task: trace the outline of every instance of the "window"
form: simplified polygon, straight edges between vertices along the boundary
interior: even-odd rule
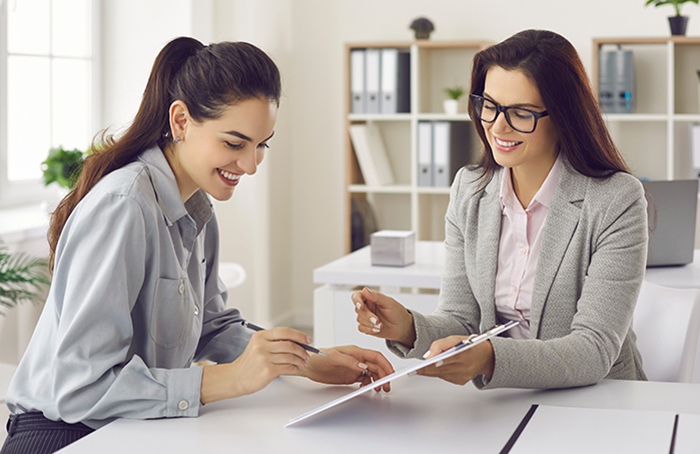
[[[0,38],[0,96],[3,111],[0,115],[0,204],[6,205],[39,200],[48,195],[43,186],[41,164],[51,147],[62,146],[67,149],[75,148],[85,151],[90,144],[96,128],[96,73],[94,23],[96,2],[88,0],[1,0],[2,4],[2,32]]]

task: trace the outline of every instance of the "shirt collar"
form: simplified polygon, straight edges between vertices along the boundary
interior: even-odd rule
[[[199,189],[183,204],[176,181],[175,176],[162,151],[156,146],[143,152],[138,159],[146,164],[156,195],[158,203],[164,215],[168,225],[172,225],[184,216],[190,215],[197,225],[198,232],[213,216],[213,207],[204,191]]]
[[[549,209],[558,181],[562,166],[562,153],[560,152],[557,157],[554,164],[550,170],[547,177],[529,205],[526,211],[538,205],[542,205]],[[500,200],[502,212],[507,206],[511,208],[521,206],[514,191],[512,183],[512,178],[510,168],[504,168],[502,175],[500,189]]]

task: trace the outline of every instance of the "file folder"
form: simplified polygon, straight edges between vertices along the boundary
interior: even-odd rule
[[[469,163],[469,138],[471,126],[468,122],[435,122],[433,125],[433,163],[432,167],[433,175],[432,181],[434,186],[439,187],[450,187],[458,170],[465,165]]]
[[[381,100],[380,105],[381,113],[387,114],[402,113],[406,113],[410,112],[410,52],[401,51],[397,48],[383,48],[381,52]]]
[[[609,51],[602,51],[599,55],[599,74],[598,95],[600,107],[603,113],[615,113],[617,110],[615,100],[615,67],[616,53]]]
[[[365,49],[353,49],[350,53],[350,75],[351,97],[351,113],[366,113],[366,105],[365,78]]]
[[[367,49],[365,52],[365,74],[366,108],[366,113],[380,113],[380,91],[381,69],[381,49]]]
[[[418,186],[433,186],[433,172],[432,168],[433,158],[433,126],[432,122],[418,122],[418,146],[417,161],[418,173],[417,180]]]

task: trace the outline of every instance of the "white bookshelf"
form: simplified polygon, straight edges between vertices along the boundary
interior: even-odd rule
[[[700,37],[661,37],[656,38],[598,38],[593,40],[593,63],[591,76],[595,93],[597,94],[599,54],[603,46],[614,45],[634,51],[635,67],[635,89],[636,105],[634,114],[609,114],[605,116],[611,135],[636,176],[655,180],[692,178],[692,164],[690,148],[690,123],[700,122],[700,109],[698,92],[700,85],[696,71],[700,69]]]
[[[346,44],[346,111],[346,133],[345,148],[347,159],[346,175],[347,215],[347,250],[350,251],[350,202],[352,197],[366,197],[373,207],[379,229],[414,230],[420,241],[440,241],[444,239],[444,218],[449,196],[449,187],[425,187],[417,185],[417,133],[419,121],[438,121],[471,122],[467,112],[468,91],[470,86],[472,61],[474,54],[492,44],[485,41],[414,41],[410,42],[390,42],[354,43]],[[411,96],[410,113],[390,114],[364,114],[350,113],[350,51],[354,49],[383,48],[388,47],[410,50]],[[372,122],[380,131],[395,178],[395,184],[384,186],[365,186],[347,130],[351,124]],[[459,114],[448,115],[443,112],[442,101],[446,98],[443,89],[457,85],[462,86],[466,94],[460,99]],[[472,129],[469,150],[472,162],[482,150],[476,131]]]

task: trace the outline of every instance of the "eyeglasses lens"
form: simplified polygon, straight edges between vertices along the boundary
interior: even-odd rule
[[[495,121],[500,109],[503,112],[507,121],[511,127],[518,131],[527,133],[534,131],[536,119],[534,115],[529,111],[515,107],[506,107],[505,111],[490,100],[481,97],[472,99],[475,112],[481,120],[489,123]]]

